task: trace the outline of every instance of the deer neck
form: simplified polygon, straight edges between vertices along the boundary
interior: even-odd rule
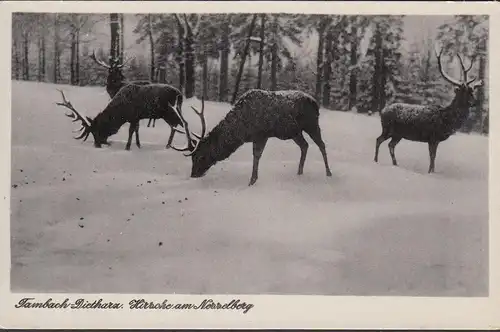
[[[107,84],[106,88],[107,88],[108,93],[113,97],[117,94],[120,89],[126,84],[124,81],[117,80],[113,80],[108,77]]]
[[[470,112],[470,107],[469,102],[467,98],[464,94],[457,93],[452,101],[448,106],[443,109],[447,116],[445,117],[449,122],[455,130],[459,129],[468,117]]]
[[[116,112],[113,112],[111,108],[107,108],[97,115],[93,121],[92,125],[96,134],[100,136],[106,138],[112,135],[116,134],[126,121],[124,117],[118,116],[119,117],[111,116]]]
[[[226,159],[236,151],[240,146],[244,144],[244,141],[241,137],[241,129],[231,125],[225,118],[204,138],[199,143],[197,149],[193,155],[193,174],[199,173],[197,174],[203,173],[218,162]]]

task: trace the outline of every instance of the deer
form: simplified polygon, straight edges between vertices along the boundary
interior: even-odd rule
[[[380,117],[382,128],[382,133],[376,140],[374,161],[378,162],[379,146],[390,137],[389,148],[393,166],[398,166],[395,154],[395,146],[403,139],[419,142],[428,143],[430,161],[428,173],[434,173],[437,150],[439,143],[445,141],[459,129],[468,117],[470,108],[476,104],[474,93],[477,88],[483,85],[483,81],[476,78],[468,79],[468,74],[473,64],[471,60],[469,68],[465,68],[462,57],[457,53],[460,64],[463,79],[459,80],[452,77],[443,70],[442,60],[443,48],[438,52],[435,44],[434,49],[437,58],[440,74],[447,82],[454,86],[454,98],[448,106],[432,105],[428,106],[402,103],[394,103],[381,110]]]
[[[101,59],[97,57],[95,50],[94,49],[90,57],[91,59],[99,65],[107,69],[108,69],[108,73],[106,86],[106,90],[111,99],[113,98],[123,86],[130,84],[141,85],[147,85],[153,83],[148,80],[143,80],[127,81],[124,76],[122,70],[128,60],[120,64],[118,59],[110,58],[109,64],[105,62]],[[151,123],[153,128],[155,127],[156,118],[150,118],[146,127],[150,127]]]
[[[323,158],[327,177],[333,176],[329,167],[325,144],[323,140],[319,123],[319,105],[313,97],[301,91],[288,90],[278,91],[268,91],[257,89],[250,89],[238,98],[233,107],[219,123],[206,135],[206,122],[204,116],[204,102],[203,98],[201,112],[192,106],[192,108],[201,120],[201,135],[190,132],[188,123],[183,116],[181,109],[175,104],[169,106],[177,113],[183,124],[184,130],[175,130],[186,135],[187,142],[185,147],[176,147],[172,145],[172,149],[180,152],[184,152],[184,156],[192,158],[191,178],[198,178],[204,176],[209,169],[217,163],[226,159],[245,143],[249,142],[253,143],[253,166],[249,186],[254,185],[258,178],[259,162],[269,138],[277,138],[281,140],[293,140],[299,147],[301,152],[297,174],[302,175],[309,145],[304,137],[303,132],[307,133],[319,148]]]
[[[182,95],[180,91],[174,87],[164,84],[134,85],[130,84],[123,87],[118,92],[104,109],[93,118],[91,118],[76,110],[69,100],[67,100],[62,90],[59,90],[62,96],[63,101],[55,104],[70,109],[70,113],[64,114],[74,120],[71,122],[80,122],[80,128],[73,132],[82,132],[79,136],[74,138],[78,140],[83,139],[85,142],[91,133],[94,138],[94,147],[101,148],[103,144],[109,145],[107,139],[118,132],[121,127],[126,123],[130,123],[128,140],[125,149],[130,151],[132,137],[135,132],[136,143],[137,147],[141,147],[139,136],[139,120],[149,118],[162,118],[172,128],[166,148],[170,148],[175,132],[174,127],[183,125],[177,111],[171,109],[170,105],[174,102],[179,109],[182,104]]]

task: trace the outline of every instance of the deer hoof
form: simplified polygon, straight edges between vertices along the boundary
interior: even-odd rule
[[[331,171],[328,170],[326,174],[327,177],[331,177],[332,175]]]
[[[251,186],[255,184],[257,180],[257,178],[252,178],[249,183],[248,186]]]

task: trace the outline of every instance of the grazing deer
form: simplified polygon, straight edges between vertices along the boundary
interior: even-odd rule
[[[123,86],[130,84],[141,85],[145,85],[152,84],[152,82],[148,80],[143,80],[127,81],[124,76],[122,70],[126,62],[120,64],[118,59],[111,58],[109,64],[105,63],[103,60],[98,58],[94,50],[90,57],[93,60],[99,65],[107,69],[108,69],[108,73],[106,86],[106,90],[111,99],[113,98]],[[147,127],[150,127],[152,121],[155,128],[155,123],[156,119],[150,117]]]
[[[457,80],[448,75],[443,69],[441,58],[444,49],[441,49],[439,53],[435,49],[439,70],[444,79],[455,86],[455,97],[449,105],[444,107],[436,105],[425,106],[401,103],[396,103],[384,108],[380,113],[382,128],[382,133],[376,140],[375,154],[374,161],[377,162],[379,149],[380,144],[389,138],[392,138],[389,144],[389,149],[393,165],[397,166],[397,162],[395,156],[395,148],[401,139],[428,143],[430,158],[430,162],[428,173],[434,172],[437,149],[439,143],[446,140],[460,128],[469,115],[469,108],[474,105],[475,101],[474,94],[475,89],[483,85],[483,81],[479,81],[475,82],[477,78],[468,79],[467,75],[473,65],[472,60],[468,69],[465,68],[462,58],[457,54],[463,75],[463,81]]]
[[[73,112],[65,115],[73,119],[73,122],[81,121],[81,128],[75,132],[82,131],[81,135],[73,138],[86,140],[91,133],[94,138],[94,146],[100,148],[102,144],[107,144],[107,138],[112,135],[116,134],[123,124],[130,123],[128,140],[126,146],[126,150],[130,150],[133,132],[136,136],[136,144],[140,149],[139,130],[139,120],[149,118],[162,118],[172,128],[167,145],[167,149],[171,145],[175,132],[175,127],[183,124],[176,110],[172,111],[171,104],[174,103],[180,108],[182,104],[182,95],[179,90],[169,85],[163,84],[150,84],[148,85],[126,85],[117,93],[103,111],[102,111],[93,119],[78,112],[66,98],[63,92],[60,90],[64,102],[56,104],[70,109]]]
[[[171,108],[176,112],[183,123],[184,131],[173,129],[185,134],[187,138],[187,146],[183,148],[171,147],[176,151],[190,151],[184,156],[192,156],[192,165],[191,178],[201,177],[214,165],[218,162],[226,159],[241,146],[247,142],[253,142],[253,166],[249,187],[257,181],[259,162],[268,139],[273,137],[283,140],[291,139],[299,146],[301,153],[298,169],[298,175],[302,174],[308,148],[308,144],[303,135],[305,131],[318,146],[322,154],[327,176],[332,176],[328,163],[326,151],[318,121],[319,117],[319,106],[313,97],[301,91],[276,91],[272,92],[256,89],[252,89],[243,94],[236,102],[232,110],[205,137],[206,125],[203,112],[204,102],[202,98],[202,108],[200,112],[193,108],[195,112],[201,119],[202,130],[200,136],[189,131],[188,123],[181,114],[181,108],[174,104]]]

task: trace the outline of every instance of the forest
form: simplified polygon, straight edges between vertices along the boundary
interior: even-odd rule
[[[155,82],[171,84],[181,89],[187,99],[194,96],[207,100],[233,103],[240,94],[252,88],[274,90],[295,89],[311,93],[324,109],[374,114],[390,103],[401,102],[425,105],[444,105],[453,99],[453,88],[440,76],[434,51],[436,43],[446,50],[446,71],[453,73],[457,65],[456,54],[462,55],[474,65],[470,73],[486,83],[477,91],[477,102],[460,131],[488,134],[488,16],[457,15],[439,26],[436,36],[404,47],[404,16],[389,15],[375,16],[348,15],[246,14],[133,14],[34,13],[14,13],[12,19],[12,46],[11,79],[33,81],[79,86],[106,85],[108,70],[91,58],[94,51],[98,58],[117,61],[124,65],[123,73],[127,80],[147,79]],[[142,46],[143,54],[130,56],[124,30],[133,32],[135,44]],[[98,47],[96,26],[104,23],[108,28],[106,36],[107,47]],[[312,37],[317,38],[315,49],[305,53],[296,53]],[[125,16],[134,16],[135,25],[127,25]]]

